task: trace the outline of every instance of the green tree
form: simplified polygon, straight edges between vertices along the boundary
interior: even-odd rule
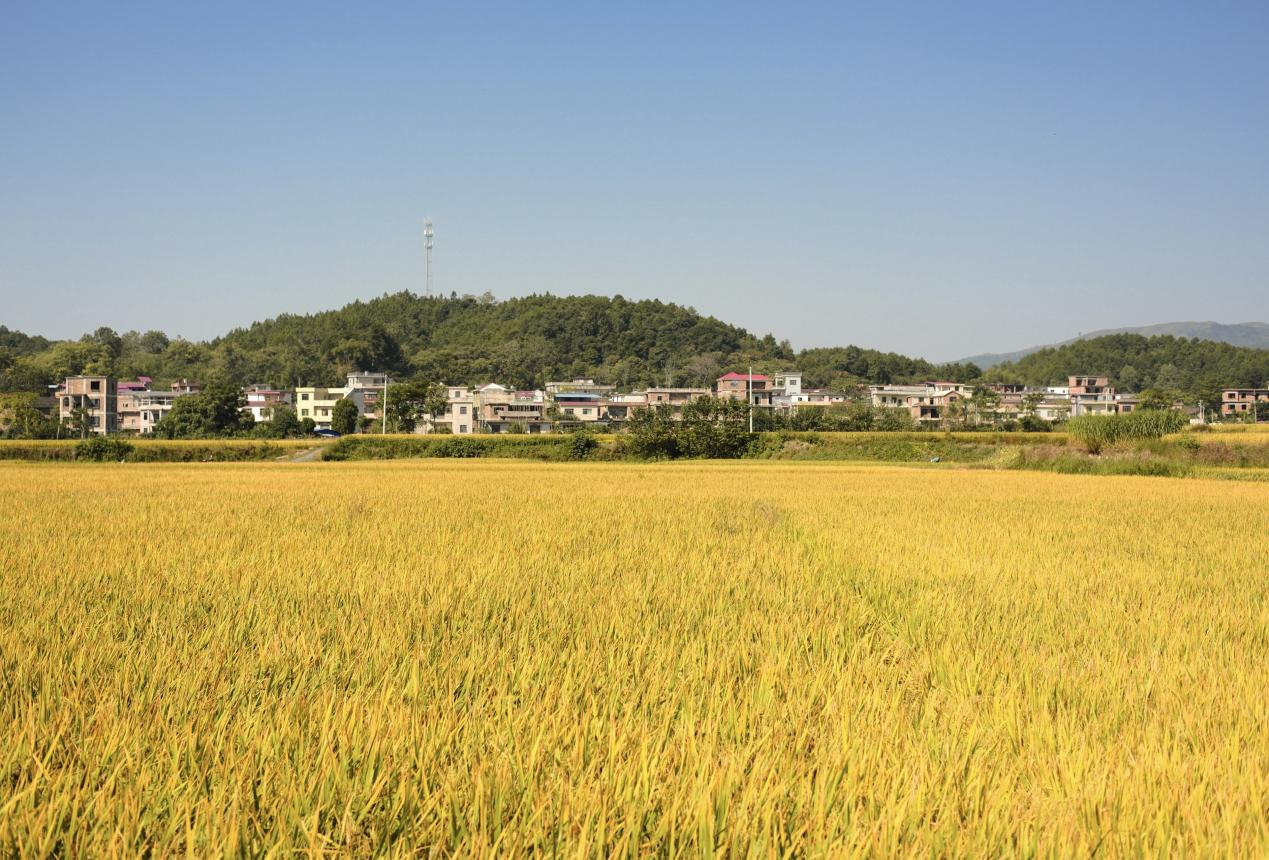
[[[56,420],[46,416],[33,406],[36,395],[29,393],[0,394],[0,436],[15,439],[51,439],[57,436],[58,424]]]
[[[246,409],[245,396],[237,386],[227,382],[214,382],[198,393],[177,398],[174,402],[172,410],[155,427],[155,434],[168,439],[226,437],[240,435],[251,431],[254,424],[253,416]]]
[[[357,429],[360,415],[357,405],[351,398],[345,397],[337,401],[332,410],[331,429],[342,435],[347,435],[355,433]]]
[[[1138,397],[1138,408],[1150,410],[1170,409],[1177,398],[1175,393],[1163,391],[1154,387],[1143,390]]]
[[[629,450],[636,456],[648,459],[671,459],[679,455],[678,439],[676,435],[673,408],[665,403],[654,407],[632,410],[626,425],[629,436]]]
[[[253,430],[253,435],[262,438],[289,438],[301,435],[301,425],[294,409],[284,404],[273,406],[269,420],[257,423]]]
[[[714,459],[739,458],[747,451],[754,436],[748,432],[749,410],[748,405],[742,401],[705,397],[687,403],[682,408],[680,420],[675,429],[679,438],[679,452],[681,456]]]
[[[433,418],[442,414],[447,406],[447,392],[445,386],[420,379],[414,379],[406,382],[390,385],[388,389],[388,420],[390,430],[409,433],[414,431],[419,421]]]
[[[986,385],[980,385],[973,388],[968,399],[970,415],[975,423],[986,423],[994,425],[998,418],[998,413],[1001,396],[999,392]]]
[[[901,407],[880,407],[873,410],[873,429],[880,431],[894,432],[915,430],[916,423],[908,409]]]

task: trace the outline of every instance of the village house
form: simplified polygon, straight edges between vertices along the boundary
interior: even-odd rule
[[[186,380],[177,381],[167,390],[151,389],[152,379],[147,376],[139,376],[136,380],[118,382],[118,394],[119,430],[147,436],[154,433],[160,421],[171,412],[177,398],[199,392],[199,386]]]
[[[78,415],[83,416],[83,433],[88,434],[107,434],[119,431],[118,398],[117,383],[114,378],[104,375],[67,376],[56,392],[59,420],[63,423],[71,422]]]
[[[302,386],[296,388],[294,404],[297,416],[301,421],[306,418],[312,419],[318,429],[330,430],[335,404],[341,399],[348,398],[357,406],[359,417],[377,419],[383,417],[377,410],[384,389],[388,382],[388,376],[383,373],[357,371],[347,374],[345,387]]]
[[[251,413],[255,421],[259,422],[270,421],[273,417],[275,408],[285,405],[290,406],[292,402],[291,392],[264,385],[246,385],[244,392],[246,407]]]
[[[598,384],[594,379],[586,378],[576,378],[568,382],[547,382],[545,390],[548,397],[553,397],[558,394],[563,393],[591,394],[606,397],[617,389],[614,385]]]
[[[606,418],[612,424],[618,425],[627,420],[635,411],[648,407],[648,393],[641,390],[628,393],[612,393],[604,401],[603,406]]]
[[[646,402],[649,407],[666,406],[672,407],[675,412],[681,411],[683,405],[712,395],[709,388],[681,387],[653,387],[643,392],[646,398]]]
[[[906,409],[915,421],[925,424],[937,424],[945,419],[949,408],[963,401],[966,395],[966,384],[943,381],[935,381],[917,385],[898,385],[870,386],[869,391],[871,405],[876,408],[897,408]]]
[[[468,386],[446,386],[446,406],[443,414],[417,423],[415,433],[443,432],[458,435],[469,435],[477,431],[475,427],[475,391]]]
[[[717,378],[715,388],[715,396],[721,399],[747,401],[753,406],[768,407],[772,406],[773,390],[772,380],[768,376],[761,374],[743,374],[731,372]]]
[[[494,382],[477,389],[478,422],[479,432],[488,433],[514,432],[521,430],[527,433],[543,433],[551,431],[553,422],[547,414],[549,405],[544,392],[540,390],[510,390]]]
[[[1229,388],[1222,391],[1220,409],[1222,416],[1254,416],[1255,404],[1269,402],[1269,381],[1264,388]]]
[[[119,429],[124,432],[142,433],[142,409],[140,405],[140,395],[149,391],[153,379],[148,376],[138,376],[136,380],[121,380],[117,382],[117,408],[119,416]]]
[[[1109,378],[1105,376],[1070,376],[1066,388],[1069,403],[1069,416],[1123,414],[1132,412],[1138,405],[1138,399],[1118,394],[1115,388],[1109,385]]]
[[[598,393],[575,391],[556,391],[553,395],[553,402],[561,420],[591,423],[599,422],[607,417],[603,396]]]

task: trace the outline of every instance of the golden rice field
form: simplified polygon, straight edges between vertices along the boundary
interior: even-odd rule
[[[118,465],[0,463],[0,853],[33,856],[397,855],[502,856],[1266,856],[1269,840],[1269,485],[1250,483],[815,464],[534,464],[492,461],[396,461],[372,463]]]

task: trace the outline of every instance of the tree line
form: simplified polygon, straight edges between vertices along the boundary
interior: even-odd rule
[[[548,380],[590,377],[628,388],[656,385],[708,387],[725,371],[752,367],[766,373],[799,365],[809,386],[824,387],[874,382],[915,382],[933,376],[968,382],[980,374],[974,365],[938,365],[919,359],[855,347],[797,351],[771,334],[759,336],[682,306],[653,300],[630,301],[622,297],[537,295],[499,301],[490,296],[425,297],[403,292],[316,314],[278,316],[203,343],[170,337],[161,331],[119,333],[105,326],[76,340],[54,341],[0,328],[0,391],[41,391],[68,375],[97,372],[123,378],[147,375],[162,383],[184,378],[202,382],[261,383],[285,387],[340,384],[349,371],[379,369],[399,378],[420,378],[454,384],[475,384],[495,380],[519,388],[541,388]]]
[[[119,333],[105,326],[76,340],[57,341],[0,327],[0,392],[43,392],[66,376],[84,373],[153,377],[159,386],[184,378],[207,384],[339,385],[350,370],[381,370],[397,379],[471,385],[495,380],[519,388],[541,388],[548,380],[588,377],[627,388],[657,385],[708,387],[725,371],[752,368],[767,373],[797,367],[809,387],[849,391],[863,385],[919,383],[930,379],[1055,385],[1076,374],[1105,374],[1123,392],[1145,392],[1150,399],[1217,402],[1221,388],[1260,386],[1269,381],[1269,350],[1170,336],[1110,335],[1046,349],[984,372],[971,363],[935,364],[920,358],[854,346],[798,350],[768,334],[761,337],[683,306],[652,300],[631,301],[622,297],[536,295],[499,301],[490,295],[427,297],[401,292],[315,314],[278,316],[200,343],[157,331]]]

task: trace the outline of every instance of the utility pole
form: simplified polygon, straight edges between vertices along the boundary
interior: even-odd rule
[[[386,373],[383,392],[383,401],[381,406],[382,418],[382,433],[386,436],[387,427],[388,393],[389,379]]]
[[[431,299],[433,293],[432,257],[434,233],[433,224],[430,218],[425,220],[424,229],[424,233],[426,257],[426,296]]]

